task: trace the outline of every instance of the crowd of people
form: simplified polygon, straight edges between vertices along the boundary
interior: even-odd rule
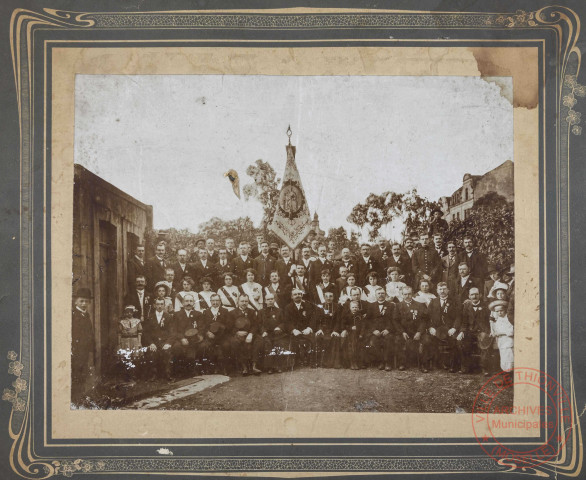
[[[217,248],[214,239],[200,240],[194,250],[178,249],[175,259],[167,257],[165,241],[157,244],[154,258],[145,259],[145,246],[139,245],[127,265],[129,283],[123,311],[119,322],[118,353],[140,352],[147,377],[173,379],[197,369],[228,374],[269,374],[300,366],[359,369],[372,367],[387,371],[419,368],[424,374],[434,368],[444,368],[450,372],[468,373],[478,370],[484,375],[513,368],[514,282],[514,264],[500,270],[487,263],[485,256],[476,249],[474,238],[464,237],[462,250],[452,241],[444,242],[441,232],[431,234],[427,232],[406,237],[402,245],[381,239],[374,245],[362,244],[356,252],[344,247],[337,253],[332,242],[314,240],[293,251],[287,246],[271,244],[259,236],[254,244],[227,239],[224,246]],[[93,348],[87,334],[89,321],[87,307],[92,295],[86,288],[76,294],[73,315],[73,378],[84,376]]]

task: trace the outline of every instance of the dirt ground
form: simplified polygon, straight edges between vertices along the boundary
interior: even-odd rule
[[[386,372],[371,368],[357,371],[346,369],[313,369],[306,368],[278,374],[242,377],[238,376],[231,378],[229,382],[209,388],[190,396],[163,404],[158,409],[169,410],[298,411],[345,412],[365,411],[370,412],[418,412],[469,413],[478,392],[487,379],[479,374],[452,374],[440,369],[426,374],[415,370]],[[512,405],[513,389],[507,389],[498,400],[499,406]]]

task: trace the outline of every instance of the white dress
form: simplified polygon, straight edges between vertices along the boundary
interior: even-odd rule
[[[514,328],[506,316],[502,317],[497,317],[496,321],[490,323],[492,336],[496,337],[500,355],[500,362],[501,370],[505,371],[513,369],[514,364],[514,352],[513,348],[514,344],[513,338]]]
[[[395,297],[400,301],[404,300],[403,299],[402,289],[407,285],[402,282],[393,282],[391,281],[386,284],[386,288],[387,298],[391,299]]]
[[[425,293],[419,291],[415,297],[412,299],[420,303],[424,303],[427,307],[428,306],[432,299],[437,298],[434,294],[430,293],[431,292]]]
[[[380,288],[380,286],[378,285],[373,285],[367,284],[369,285],[365,285],[361,299],[370,303],[375,303],[378,301],[376,297],[376,289]]]

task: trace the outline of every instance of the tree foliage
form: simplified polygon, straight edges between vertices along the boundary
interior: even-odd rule
[[[246,174],[253,179],[252,183],[244,184],[243,191],[245,200],[255,199],[261,203],[264,212],[261,227],[266,236],[268,226],[273,218],[278,200],[279,194],[278,186],[281,180],[277,177],[274,168],[268,163],[259,158],[254,164],[247,166]]]
[[[348,233],[344,227],[340,226],[341,227],[331,228],[328,231],[326,243],[330,241],[334,241],[335,245],[335,251],[337,252],[346,247],[350,248],[353,251],[357,251],[359,247],[359,240],[357,232],[350,232],[350,236],[348,236]]]
[[[374,240],[379,234],[381,228],[393,222],[402,223],[402,232],[416,230],[425,226],[433,209],[439,207],[438,202],[432,202],[418,194],[416,188],[404,193],[384,192],[379,195],[372,193],[367,197],[364,203],[357,204],[352,210],[347,220],[361,228],[367,227],[370,239]]]
[[[462,220],[453,219],[450,223],[443,241],[454,240],[458,247],[462,249],[464,236],[469,235],[474,238],[477,249],[486,255],[489,263],[493,264],[499,269],[508,267],[514,260],[514,204],[507,202],[503,196],[488,194],[476,202],[473,207],[469,210],[466,218]]]

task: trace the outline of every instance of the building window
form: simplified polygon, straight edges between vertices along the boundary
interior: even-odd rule
[[[460,220],[460,212],[457,212],[457,219]]]
[[[469,199],[469,195],[467,187],[465,190],[465,200],[467,201]]]

